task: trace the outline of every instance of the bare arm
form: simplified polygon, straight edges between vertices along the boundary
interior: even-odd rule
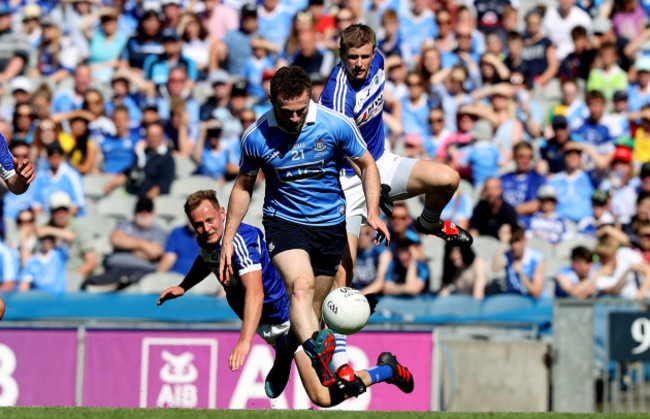
[[[546,70],[540,75],[539,82],[543,85],[549,82],[557,73],[559,66],[556,55],[556,47],[553,45],[547,48],[546,52],[546,56],[548,65]]]
[[[110,240],[115,250],[130,251],[139,256],[149,260],[155,260],[160,258],[163,253],[163,248],[157,243],[135,238],[130,236],[123,231],[117,230],[112,233]]]
[[[176,253],[172,252],[165,252],[162,257],[158,265],[157,272],[167,272],[169,271],[176,261],[178,257]]]
[[[475,278],[473,290],[473,297],[477,300],[482,300],[485,295],[485,289],[487,282],[485,261],[477,256],[474,263],[476,277]]]
[[[68,228],[61,228],[45,225],[47,226],[41,226],[37,227],[37,232],[38,236],[43,236],[50,235],[60,239],[64,240],[69,243],[71,243],[75,240],[76,236],[75,232]]]
[[[258,270],[246,274],[241,277],[242,284],[245,289],[243,321],[240,333],[239,341],[230,353],[229,364],[232,371],[236,371],[244,362],[247,355],[250,350],[251,343],[261,319],[262,310],[264,299],[264,292],[262,282],[262,271]]]
[[[35,174],[33,166],[32,166],[27,158],[20,162],[14,158],[13,161],[16,174],[6,181],[6,185],[9,191],[17,195],[24,193],[29,188],[29,184],[35,179]]]
[[[363,294],[374,293],[378,294],[381,293],[384,287],[387,270],[389,265],[392,260],[392,253],[388,250],[381,253],[379,257],[377,269],[377,275],[374,281],[367,285],[362,291]]]
[[[0,81],[10,81],[21,73],[25,64],[25,60],[18,56],[13,56],[5,68],[4,72],[0,76]]]
[[[387,241],[390,241],[390,234],[384,222],[380,219],[379,212],[380,186],[380,176],[374,158],[367,150],[356,162],[361,172],[361,176],[368,213],[368,225],[378,232],[384,235]],[[375,244],[378,245],[380,243],[375,238]]]
[[[85,262],[75,271],[81,276],[85,277],[91,274],[97,266],[97,254],[95,250],[91,250],[85,252],[83,256]]]
[[[532,278],[529,278],[521,272],[517,272],[518,276],[522,283],[532,297],[539,298],[541,295],[543,290],[544,278],[544,268],[545,262],[541,261],[535,268]]]
[[[532,214],[539,210],[540,204],[539,200],[535,199],[531,200],[523,203],[516,206],[515,209],[517,215],[523,215]]]

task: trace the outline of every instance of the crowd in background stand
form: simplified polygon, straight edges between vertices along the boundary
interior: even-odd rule
[[[478,299],[493,293],[508,292],[543,298],[568,295],[578,298],[607,294],[640,299],[650,287],[650,57],[649,6],[636,0],[561,0],[556,4],[516,0],[262,0],[255,2],[236,0],[12,0],[0,3],[0,127],[15,157],[29,157],[37,170],[37,179],[26,194],[3,196],[2,280],[0,290],[8,292],[35,288],[55,292],[113,284],[108,289],[120,289],[153,271],[187,272],[194,240],[191,229],[177,219],[160,227],[154,203],[172,193],[174,183],[196,174],[211,177],[216,188],[230,183],[238,171],[239,141],[244,130],[271,107],[267,95],[274,70],[285,65],[299,65],[310,74],[316,101],[337,60],[339,33],[356,21],[371,26],[378,35],[378,49],[386,58],[385,113],[387,142],[401,154],[445,162],[459,171],[464,181],[442,216],[471,231],[477,240],[473,249],[450,248],[415,233],[407,205],[397,202],[390,224],[394,238],[389,248],[373,247],[369,230],[362,230],[354,286],[385,295],[468,294]],[[100,202],[127,196],[137,196],[121,221],[90,229]],[[103,179],[100,196],[87,194],[91,180]],[[111,251],[98,251],[97,234],[110,241]],[[218,196],[224,205],[229,196]]]

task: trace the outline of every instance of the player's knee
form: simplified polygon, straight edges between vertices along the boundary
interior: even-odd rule
[[[441,186],[442,186],[451,190],[454,191],[458,188],[460,181],[460,176],[458,172],[452,168],[445,165],[445,170],[441,171],[439,175],[440,179]]]
[[[292,299],[301,301],[306,300],[310,301],[313,299],[314,291],[314,287],[313,283],[309,283],[305,281],[306,282],[299,282],[295,283],[291,291],[291,295]]]
[[[326,391],[321,391],[315,392],[315,394],[310,394],[310,399],[316,406],[321,407],[328,407],[332,406],[331,400],[330,396],[329,391],[324,389]]]

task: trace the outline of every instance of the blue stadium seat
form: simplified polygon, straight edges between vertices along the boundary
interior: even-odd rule
[[[472,296],[466,295],[451,295],[447,297],[438,297],[428,304],[428,316],[441,316],[464,317],[476,316],[480,314],[480,303],[475,300]]]
[[[482,314],[487,315],[512,311],[528,309],[532,308],[535,304],[535,300],[532,298],[516,294],[503,294],[499,295],[496,295],[485,298],[482,304],[481,309]]]

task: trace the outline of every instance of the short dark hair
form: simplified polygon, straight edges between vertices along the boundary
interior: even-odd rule
[[[301,96],[306,90],[311,97],[312,88],[312,84],[309,76],[305,70],[297,66],[286,66],[277,70],[271,80],[270,93],[272,103],[280,94],[284,95],[285,99],[293,99]]]
[[[512,243],[520,241],[525,238],[525,232],[524,228],[517,224],[513,224],[515,225],[511,225],[511,236],[510,243]]]
[[[597,90],[590,90],[586,95],[586,96],[585,100],[587,104],[596,100],[599,100],[604,102],[606,101],[605,97],[602,92],[601,92]]]
[[[650,198],[650,192],[646,191],[641,191],[638,195],[636,202],[637,205],[643,201],[644,200]]]
[[[128,109],[125,105],[119,104],[120,105],[116,105],[113,111],[113,115],[114,114],[118,112],[127,112],[128,114]]]
[[[515,153],[516,154],[519,150],[524,149],[531,151],[535,150],[534,149],[533,147],[530,143],[523,141],[519,141],[513,148],[513,153]]]
[[[508,42],[513,41],[519,41],[523,42],[523,37],[520,33],[515,31],[508,32],[506,39]]]
[[[590,250],[583,246],[578,246],[574,248],[573,247],[571,254],[571,259],[572,261],[581,260],[588,262],[592,262],[593,260],[593,254]]]
[[[145,130],[148,131],[150,127],[155,126],[159,126],[163,131],[164,129],[164,125],[162,121],[160,120],[155,120],[157,121],[152,121],[144,125]]]
[[[19,140],[15,140],[10,143],[9,148],[10,152],[13,154],[13,152],[16,148],[21,147],[26,147],[30,148],[30,145],[25,142],[26,141]]]
[[[184,205],[184,210],[189,219],[189,217],[191,212],[195,209],[205,200],[211,203],[215,209],[219,210],[221,207],[216,194],[216,190],[200,190],[191,194],[187,199]]]
[[[607,42],[603,43],[598,51],[598,53],[601,53],[605,51],[610,50],[614,52],[614,53],[618,53],[617,52],[616,44],[615,44],[611,42]]]
[[[358,48],[371,43],[374,52],[376,45],[376,34],[369,26],[362,24],[353,24],[344,30],[340,39],[340,54],[341,56],[345,55],[350,48]]]
[[[581,38],[586,38],[587,36],[587,32],[585,27],[581,26],[575,26],[571,31],[571,36],[573,40],[575,40]]]

